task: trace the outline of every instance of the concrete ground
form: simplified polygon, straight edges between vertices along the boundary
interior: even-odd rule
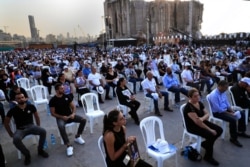
[[[32,144],[31,140],[25,140],[24,142],[32,154],[32,157],[30,167],[104,167],[104,163],[98,148],[97,143],[99,136],[102,135],[102,119],[97,120],[94,129],[94,133],[90,134],[89,124],[87,124],[85,131],[84,129],[83,137],[86,143],[83,145],[79,145],[73,142],[74,137],[73,133],[68,135],[73,144],[74,150],[74,154],[71,158],[66,156],[66,147],[60,143],[60,139],[57,130],[56,120],[52,116],[48,116],[44,106],[39,106],[38,108],[41,119],[41,126],[47,130],[48,152],[50,156],[46,159],[37,156],[37,144]],[[163,123],[165,136],[166,140],[170,143],[174,144],[178,149],[177,157],[178,159],[178,167],[193,167],[195,166],[204,167],[212,166],[204,161],[198,162],[193,162],[180,155],[181,149],[181,144],[183,129],[181,117],[179,110],[179,107],[169,106],[174,109],[174,112],[167,112],[163,111],[163,100],[158,104],[164,117],[160,117]],[[214,145],[214,157],[220,162],[220,166],[225,167],[233,167],[237,166],[244,167],[248,167],[250,163],[250,157],[249,159],[250,151],[249,152],[250,145],[250,139],[239,138],[239,141],[243,144],[243,148],[239,148],[233,145],[229,141],[228,127],[227,129],[225,140],[219,138]],[[13,145],[12,140],[8,135],[4,127],[1,124],[0,129],[1,136],[0,139],[7,163],[7,167],[23,167],[23,156],[21,161],[17,157],[17,151]],[[156,161],[145,154],[145,148],[139,126],[135,125],[131,118],[127,118],[127,134],[137,136],[137,141],[141,156],[144,160],[156,167]],[[136,98],[141,102],[141,106],[138,112],[141,120],[145,117],[155,115],[152,113],[146,112],[148,103],[144,103],[144,96],[142,92],[136,93]],[[104,105],[100,103],[100,107],[106,114],[112,109],[116,108],[117,102],[114,97],[113,100],[105,101]],[[175,167],[175,158],[173,157],[164,162],[164,167]],[[56,137],[56,144],[52,146],[50,139],[50,134],[54,134]],[[77,108],[77,114],[84,116],[84,112],[82,108]],[[247,131],[250,135],[250,128],[248,124]],[[203,148],[201,151],[202,155],[204,154]],[[188,146],[188,143],[184,144]],[[185,101],[182,101],[183,104]]]

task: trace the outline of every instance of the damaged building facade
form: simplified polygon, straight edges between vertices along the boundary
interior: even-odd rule
[[[108,41],[111,39],[118,39],[133,38],[145,40],[141,42],[148,43],[152,41],[159,42],[166,42],[166,40],[177,36],[189,36],[194,38],[198,38],[201,34],[200,32],[202,20],[203,8],[203,4],[196,0],[185,1],[175,0],[157,0],[153,1],[135,0],[106,0],[104,3],[104,15],[106,35],[106,40]]]

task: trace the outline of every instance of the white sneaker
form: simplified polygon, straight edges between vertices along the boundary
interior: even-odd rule
[[[72,156],[73,154],[73,148],[74,147],[70,146],[68,147],[67,148],[67,156]]]
[[[85,142],[82,138],[80,135],[79,137],[74,139],[75,142],[82,145],[82,144],[86,143]]]

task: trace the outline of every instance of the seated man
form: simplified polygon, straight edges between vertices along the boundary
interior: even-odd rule
[[[144,79],[138,77],[136,72],[135,70],[132,62],[131,61],[128,65],[128,67],[125,71],[126,75],[128,79],[128,81],[133,83],[133,91],[135,95],[136,93],[136,82],[140,82]],[[142,90],[141,83],[140,85],[140,90]]]
[[[226,92],[228,88],[228,83],[225,81],[219,81],[217,89],[214,89],[210,94],[209,99],[208,99],[212,109],[214,117],[221,119],[225,121],[229,122],[230,133],[231,139],[230,137],[230,142],[239,147],[242,147],[242,145],[237,139],[238,136],[247,137],[245,138],[250,138],[250,136],[249,135],[245,133],[246,129],[245,119],[245,115],[243,111],[240,111],[239,115],[231,108],[229,102],[227,98]],[[238,129],[237,126],[237,121],[238,123]]]
[[[146,74],[146,78],[141,82],[144,92],[145,96],[153,99],[154,103],[155,113],[155,115],[159,116],[163,116],[162,115],[159,110],[158,105],[158,98],[162,98],[163,95],[164,97],[164,110],[173,112],[173,110],[169,108],[168,95],[168,93],[164,91],[160,91],[159,87],[155,85],[157,84],[156,83],[153,77],[153,75],[151,71],[148,71]]]
[[[22,139],[26,136],[31,134],[35,135],[39,135],[38,155],[42,156],[42,157],[46,158],[50,155],[43,150],[43,146],[46,138],[46,131],[44,128],[40,127],[40,119],[36,108],[34,105],[26,103],[26,99],[23,93],[17,93],[15,96],[15,100],[16,100],[18,104],[16,106],[9,110],[6,116],[4,124],[9,136],[13,138],[13,142],[17,149],[21,151],[21,152],[25,157],[24,163],[25,165],[29,165],[31,161],[31,156],[29,151],[25,146],[22,141]],[[14,119],[14,121],[16,125],[16,130],[14,133],[10,127],[10,123],[12,116]],[[34,117],[37,125],[34,125],[33,120],[33,115]]]
[[[92,66],[91,68],[91,72],[88,76],[89,83],[91,87],[92,90],[97,90],[98,85],[99,86],[102,86],[105,90],[106,88],[106,94],[105,99],[108,100],[113,100],[109,97],[109,93],[110,87],[108,84],[104,84],[104,82],[100,74],[96,72],[96,68]],[[99,103],[104,103],[101,97],[101,95],[102,94],[98,93]]]
[[[179,82],[175,75],[172,74],[172,71],[170,67],[167,67],[166,72],[166,73],[163,78],[163,85],[170,91],[175,93],[175,102],[178,103],[180,102],[180,93],[184,94],[186,97],[188,93],[188,90],[182,87]]]
[[[231,87],[231,91],[234,97],[235,103],[235,105],[241,107],[241,108],[250,110],[250,100],[248,98],[247,93],[250,92],[250,78],[245,77],[243,78],[242,78],[239,82],[235,84]]]
[[[73,148],[69,141],[65,128],[65,125],[68,123],[76,122],[80,123],[77,133],[75,136],[75,142],[76,142],[80,144],[84,144],[86,142],[82,139],[81,135],[84,129],[86,123],[86,119],[80,116],[76,115],[76,108],[74,104],[72,99],[67,95],[64,94],[64,88],[62,84],[58,82],[55,86],[56,95],[50,100],[49,104],[51,113],[56,119],[58,128],[65,145],[67,146],[67,156],[72,156],[73,154]]]
[[[9,94],[10,99],[9,104],[10,109],[16,106],[17,104],[16,100],[15,102],[16,97],[15,99],[16,94],[21,93],[23,94],[26,100],[26,102],[30,104],[30,101],[28,101],[28,95],[24,88],[20,87],[19,87],[16,85],[14,85],[10,91]]]

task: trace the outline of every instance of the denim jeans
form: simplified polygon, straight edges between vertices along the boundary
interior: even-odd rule
[[[230,114],[225,112],[221,113],[215,112],[217,113],[213,113],[214,117],[221,119],[227,122],[229,122],[229,126],[230,134],[231,138],[235,140],[236,138],[237,140],[237,133],[238,131],[241,132],[245,132],[246,130],[245,118],[245,114],[244,111],[241,111],[241,117],[238,121],[236,118],[236,117]],[[238,122],[238,130],[237,128],[237,120]]]
[[[175,101],[176,103],[180,102],[180,93],[184,94],[186,97],[188,93],[188,90],[184,89],[186,88],[180,87],[175,87],[171,86],[173,87],[168,88],[168,90],[174,93],[175,93]]]
[[[65,121],[62,119],[57,118],[56,121],[57,121],[57,125],[59,129],[60,134],[63,140],[65,145],[69,144],[69,140],[66,132],[65,125],[68,123],[76,122],[81,124],[79,125],[78,129],[77,134],[78,135],[82,134],[83,131],[86,123],[86,119],[83,118],[83,117],[76,115],[75,115],[74,119],[69,119],[66,121]]]
[[[42,150],[43,149],[43,145],[45,141],[46,137],[46,130],[43,128],[39,126],[33,125],[35,124],[25,125],[22,129],[17,129],[13,136],[13,142],[17,149],[21,151],[22,154],[26,156],[31,154],[30,153],[29,150],[26,148],[22,141],[22,139],[26,136],[31,134],[34,135],[39,135],[39,141],[38,150]]]

